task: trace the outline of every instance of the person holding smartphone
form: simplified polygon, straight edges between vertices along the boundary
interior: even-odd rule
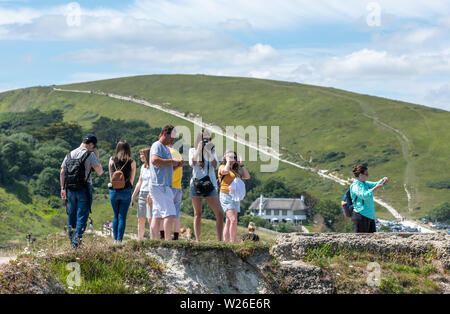
[[[376,182],[367,181],[369,175],[367,166],[361,165],[355,165],[352,169],[355,179],[350,188],[350,192],[353,204],[352,220],[354,224],[354,229],[355,233],[372,233],[376,232],[375,219],[375,209],[373,197],[374,192],[384,187],[384,186],[388,181],[388,176]]]
[[[214,146],[211,140],[211,136],[208,131],[202,130],[197,136],[194,145],[194,147],[189,150],[189,164],[193,169],[193,174],[190,183],[190,197],[191,197],[194,210],[194,230],[196,241],[200,242],[202,210],[202,204],[204,198],[213,211],[216,217],[216,238],[218,241],[222,241],[223,224],[224,216],[219,197],[216,176],[216,170],[219,163],[216,154]],[[199,180],[205,180],[209,181],[212,188],[210,192],[206,193],[199,193],[196,188],[195,182]]]

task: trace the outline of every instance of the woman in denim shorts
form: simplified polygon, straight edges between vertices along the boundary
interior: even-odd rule
[[[214,146],[211,142],[211,136],[206,130],[202,130],[197,136],[194,147],[189,150],[189,163],[193,170],[193,176],[190,183],[190,197],[191,197],[194,210],[194,230],[196,241],[200,242],[202,206],[203,199],[205,199],[213,211],[216,217],[216,239],[222,242],[223,222],[224,215],[219,201],[216,174],[215,174],[218,164],[218,160],[215,151]],[[196,191],[193,182],[195,178],[201,179],[206,176],[210,176],[209,177],[215,188],[209,193],[205,195],[199,194]]]
[[[132,198],[132,206],[134,206],[135,202],[136,195],[139,193],[137,208],[138,226],[138,240],[143,240],[145,232],[146,219],[151,226],[152,215],[151,204],[151,197],[150,200],[150,204],[148,203],[147,198],[149,191],[149,180],[150,176],[149,165],[149,158],[150,148],[145,148],[140,150],[140,160],[144,163],[141,168],[139,180],[133,193]]]

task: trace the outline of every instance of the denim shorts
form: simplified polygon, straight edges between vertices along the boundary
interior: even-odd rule
[[[151,219],[152,217],[152,210],[148,204],[147,199],[148,194],[149,196],[149,191],[140,191],[138,199],[137,208],[137,217],[140,218],[144,218]]]
[[[220,196],[220,202],[224,212],[225,212],[228,210],[233,209],[240,213],[240,203],[239,201],[235,201],[233,200],[231,195],[226,193],[222,193],[221,191]]]
[[[196,193],[195,189],[193,184],[190,184],[190,197],[208,197],[218,195],[217,189],[216,188],[208,194],[206,195],[204,195]]]

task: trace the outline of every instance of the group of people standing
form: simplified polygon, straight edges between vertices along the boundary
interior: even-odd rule
[[[130,205],[134,206],[137,195],[138,240],[144,239],[147,220],[150,227],[150,239],[178,240],[180,225],[179,221],[182,198],[182,169],[184,162],[180,153],[172,147],[177,134],[174,126],[167,125],[162,128],[157,141],[151,147],[140,150],[140,159],[143,163],[136,186],[133,188],[137,169],[136,162],[132,157],[130,144],[125,141],[118,141],[114,156],[110,157],[108,167],[110,176],[109,195],[114,215],[113,226],[113,237],[115,242],[122,242],[125,230],[127,215]],[[204,198],[216,216],[216,240],[221,241],[237,242],[237,217],[240,210],[240,201],[245,194],[245,187],[241,180],[250,179],[250,174],[234,151],[226,151],[220,164],[210,135],[205,129],[197,135],[193,148],[189,149],[189,165],[194,169],[189,191],[194,210],[194,232],[196,241],[200,241],[201,229],[202,203]],[[68,154],[62,163],[60,175],[61,189],[61,197],[66,200],[68,217],[68,234],[74,248],[81,244],[92,204],[93,194],[91,173],[93,169],[99,176],[104,173],[96,150],[97,138],[92,134],[88,134],[79,147]],[[210,183],[211,187],[205,194],[198,186],[198,181]],[[123,178],[124,182],[119,188],[111,183],[116,177]],[[224,227],[224,216],[226,220]]]

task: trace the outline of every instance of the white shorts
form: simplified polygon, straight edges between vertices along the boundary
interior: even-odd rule
[[[167,186],[150,185],[150,189],[149,193],[153,203],[152,212],[152,218],[165,218],[169,216],[176,216],[176,211],[174,201],[174,196],[171,187]]]

